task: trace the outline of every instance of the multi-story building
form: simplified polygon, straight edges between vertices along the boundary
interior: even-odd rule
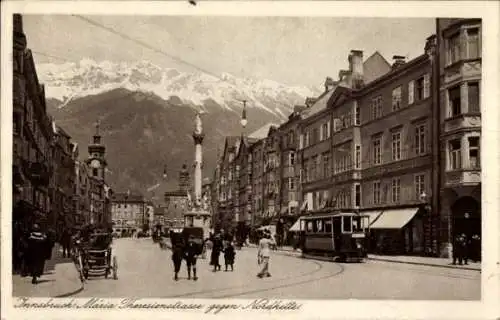
[[[439,132],[437,138],[441,143],[439,150],[440,177],[436,179],[440,185],[441,193],[434,196],[439,200],[441,243],[441,255],[450,257],[454,238],[462,233],[469,237],[474,243],[471,249],[471,255],[476,258],[480,258],[481,246],[481,163],[480,158],[481,124],[481,110],[480,106],[482,67],[481,59],[482,25],[480,19],[437,19],[436,33],[438,49],[435,63],[434,94],[439,97],[436,101],[439,106],[440,113],[435,114],[436,118],[441,119],[435,129]]]
[[[154,226],[154,205],[152,201],[147,201],[146,204],[146,213],[145,213],[148,226],[148,230],[153,230]]]
[[[264,185],[263,200],[264,214],[266,225],[276,221],[281,209],[281,195],[280,193],[282,181],[281,176],[281,148],[280,144],[281,140],[281,134],[277,126],[271,126],[268,135],[264,141],[264,174],[263,179]]]
[[[46,109],[44,87],[39,82],[31,50],[27,48],[27,43],[23,28],[22,15],[14,14],[13,45],[13,172],[13,225],[26,228],[34,221],[45,224],[49,227],[56,227],[50,224],[51,201],[49,196],[50,172],[50,164],[52,160],[50,149],[52,138],[51,122]]]
[[[281,211],[280,209],[278,224],[282,232],[283,239],[288,243],[287,231],[297,219],[299,214],[300,176],[300,168],[298,158],[299,137],[298,132],[300,122],[302,118],[301,113],[305,110],[305,106],[294,106],[294,112],[289,116],[288,121],[283,124],[278,128],[281,133],[281,158],[280,175],[281,181],[280,196],[281,204],[280,202]]]
[[[52,210],[54,214],[52,217],[52,223],[55,223],[57,232],[61,233],[64,228],[73,226],[75,224],[73,194],[74,196],[75,177],[73,147],[70,135],[62,128],[54,122],[52,126],[53,130],[52,159],[52,170],[54,177],[54,184],[51,189],[51,194]]]
[[[236,155],[240,137],[236,136],[228,136],[225,140],[225,144],[224,149],[220,163],[219,175],[220,175],[219,189],[218,218],[216,229],[222,229],[231,231],[234,226],[234,218],[236,213],[234,206],[234,198],[237,197],[237,191],[238,187],[235,181],[235,169],[236,171],[234,160]]]
[[[352,196],[348,199],[349,205],[365,211],[372,219],[372,248],[386,252],[415,253],[432,252],[437,244],[433,242],[431,229],[432,213],[422,206],[422,199],[428,195],[432,196],[435,192],[432,188],[431,182],[433,163],[431,154],[433,141],[430,137],[433,107],[430,86],[430,79],[432,72],[429,55],[425,53],[411,61],[405,62],[402,57],[397,56],[389,72],[365,85],[352,96],[351,109],[359,109],[359,119],[355,116],[354,121],[358,123],[360,139],[352,142],[348,149],[355,161],[348,161],[350,166],[347,172],[354,172],[354,183],[346,187],[346,192]]]
[[[253,201],[252,210],[251,225],[255,226],[264,224],[264,164],[264,138],[261,138],[250,147],[252,162],[251,166],[252,174],[252,195]]]
[[[90,209],[89,186],[89,169],[86,164],[78,159],[79,153],[79,149],[77,144],[75,143],[73,148],[73,152],[75,172],[75,180],[73,196],[74,209],[75,217],[75,225],[79,226],[89,224],[90,222]]]
[[[190,206],[190,201],[189,196],[191,187],[190,178],[190,174],[185,163],[179,173],[178,184],[178,190],[167,191],[164,193],[165,211],[164,221],[164,225],[170,228],[182,228],[184,225],[184,214]]]
[[[126,193],[113,193],[111,200],[111,216],[113,228],[113,232],[126,236],[129,236],[142,230],[143,230],[144,224],[146,220],[145,218],[146,202],[143,196],[139,194],[132,194],[128,192]]]

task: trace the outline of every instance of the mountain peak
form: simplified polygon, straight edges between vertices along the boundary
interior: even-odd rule
[[[86,58],[76,63],[55,64],[51,63],[37,65],[39,77],[45,84],[47,98],[53,98],[62,101],[62,106],[77,98],[103,93],[119,88],[124,88],[129,90],[152,93],[167,101],[173,97],[179,98],[183,103],[198,106],[204,106],[207,101],[213,101],[223,108],[232,110],[241,109],[241,100],[247,100],[250,108],[260,108],[281,117],[288,114],[293,105],[302,103],[307,96],[316,96],[322,92],[318,89],[296,86],[290,86],[266,79],[239,78],[227,72],[221,73],[219,77],[200,72],[196,73],[182,72],[173,68],[164,68],[146,60],[131,62],[96,61],[90,58]]]

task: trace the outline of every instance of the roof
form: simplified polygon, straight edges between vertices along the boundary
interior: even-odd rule
[[[141,202],[141,203],[145,202],[145,200],[143,196],[139,194],[118,193],[117,193],[114,193],[111,200],[116,203],[137,203]]]
[[[324,92],[316,101],[310,108],[305,111],[304,112],[305,118],[308,118],[317,113],[327,108],[327,103],[333,93],[337,87],[337,85],[327,92]]]
[[[363,64],[363,79],[365,84],[367,84],[378,78],[391,71],[391,66],[389,62],[376,50],[371,56],[367,58]]]
[[[267,137],[270,129],[272,127],[279,127],[279,124],[272,123],[268,123],[266,124],[260,128],[248,135],[248,138],[252,139],[256,139],[259,140]]]

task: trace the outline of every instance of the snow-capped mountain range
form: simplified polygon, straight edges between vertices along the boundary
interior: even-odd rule
[[[76,98],[99,94],[119,88],[124,88],[128,90],[153,94],[165,100],[178,97],[182,103],[197,106],[203,106],[207,101],[212,100],[222,107],[232,111],[241,110],[242,100],[247,100],[250,108],[254,107],[263,109],[281,117],[287,116],[293,105],[303,103],[305,98],[309,96],[316,96],[321,93],[319,88],[309,87],[288,86],[271,80],[260,80],[248,78],[239,78],[227,73],[222,73],[218,77],[202,72],[192,73],[182,72],[172,68],[163,68],[146,61],[132,63],[103,61],[99,62],[89,59],[84,59],[79,62],[58,64],[49,63],[37,65],[38,76],[45,85],[47,98],[53,98],[61,101],[61,108]]]

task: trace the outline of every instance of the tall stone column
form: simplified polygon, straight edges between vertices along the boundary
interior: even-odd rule
[[[193,133],[193,137],[195,145],[195,152],[194,175],[194,184],[195,206],[198,208],[201,204],[201,197],[202,191],[201,193],[202,183],[202,173],[201,169],[202,165],[202,145],[204,137],[204,133],[202,131],[202,123],[200,113],[197,113],[195,120],[195,129]]]

